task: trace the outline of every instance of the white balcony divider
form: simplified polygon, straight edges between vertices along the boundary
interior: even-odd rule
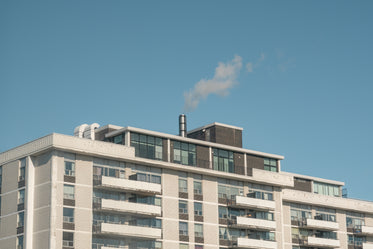
[[[145,204],[139,203],[135,203],[123,201],[114,200],[106,199],[102,199],[101,202],[101,208],[104,210],[120,212],[138,214],[140,214],[152,216],[161,216],[161,207],[159,206]]]
[[[277,249],[277,242],[273,241],[260,240],[244,238],[237,238],[237,248],[247,248],[258,249],[256,248],[265,249]]]
[[[335,231],[339,230],[339,224],[336,222],[327,221],[321,220],[311,219],[307,219],[307,227],[319,229],[324,230],[328,230]]]
[[[112,177],[102,176],[101,181],[101,186],[109,188],[118,189],[124,190],[132,192],[138,192],[152,194],[161,194],[161,184],[152,183],[140,181],[132,180],[117,178]]]
[[[321,247],[325,247],[336,248],[340,247],[340,242],[339,240],[331,239],[322,238],[312,237],[308,237],[308,245],[310,246]]]
[[[363,249],[373,249],[373,244],[371,243],[363,243]]]
[[[240,196],[236,196],[235,199],[235,205],[238,206],[255,208],[259,209],[270,210],[274,210],[275,208],[275,203],[274,201],[259,199],[248,197]]]
[[[141,238],[150,239],[160,239],[161,237],[161,229],[155,228],[137,226],[133,226],[121,224],[120,224],[101,223],[101,234],[109,234],[127,237]]]
[[[276,228],[276,222],[274,221],[260,219],[243,217],[237,217],[236,219],[236,223],[234,226],[245,228],[250,228],[262,230],[275,230]]]
[[[361,232],[362,234],[373,235],[373,227],[367,226],[362,226],[361,228]]]

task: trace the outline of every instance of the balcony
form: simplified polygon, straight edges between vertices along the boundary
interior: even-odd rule
[[[339,224],[336,222],[327,221],[323,220],[311,219],[306,219],[306,225],[308,228],[312,228],[322,230],[326,230],[335,231],[339,230]]]
[[[235,207],[250,208],[262,210],[274,210],[275,208],[275,202],[273,201],[268,200],[260,199],[249,197],[239,196],[235,196],[235,198],[231,200],[228,200],[228,205]]]
[[[122,224],[101,223],[100,225],[94,225],[93,228],[93,233],[101,235],[108,235],[126,237],[132,238],[155,239],[161,239],[162,236],[161,229],[157,228],[146,227],[138,226],[134,226]]]
[[[99,209],[104,211],[108,211],[124,213],[143,215],[156,217],[157,216],[161,216],[161,207],[159,206],[140,203],[137,203],[122,201],[106,199],[101,199],[101,201],[97,203],[94,203],[94,205],[95,209]]]
[[[260,219],[254,218],[240,217],[236,217],[234,218],[229,220],[228,224],[233,227],[236,228],[247,228],[259,230],[270,231],[276,230],[276,222],[274,221]]]
[[[100,188],[107,189],[115,191],[123,191],[135,193],[140,193],[146,195],[150,195],[161,194],[161,184],[152,183],[140,181],[124,179],[112,177],[102,176],[95,177],[94,182],[95,186]]]
[[[361,234],[371,236],[373,235],[373,227],[367,226],[361,226]]]
[[[340,241],[335,239],[322,238],[314,237],[308,237],[307,241],[307,245],[310,246],[324,248],[339,248],[340,246]]]
[[[246,238],[237,238],[237,241],[233,241],[232,246],[232,248],[239,248],[266,249],[277,249],[277,242],[273,241],[262,240]]]
[[[373,244],[371,243],[363,243],[363,244],[362,248],[365,249],[373,249]]]

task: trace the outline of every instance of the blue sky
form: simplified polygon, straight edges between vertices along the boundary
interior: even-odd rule
[[[215,121],[244,128],[244,148],[284,155],[282,170],[346,182],[349,197],[373,200],[373,166],[370,159],[373,147],[372,117],[373,65],[372,1],[132,1],[14,1],[2,0],[0,4],[0,100],[1,109],[0,152],[53,132],[72,134],[75,127],[84,123],[112,124],[137,127],[174,134],[178,133],[178,115],[186,111],[189,130]],[[186,110],[184,97],[194,92],[194,106]]]

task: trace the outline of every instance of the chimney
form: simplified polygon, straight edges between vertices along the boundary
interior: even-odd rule
[[[186,137],[187,133],[186,120],[186,116],[185,114],[181,114],[180,116],[179,114],[179,136],[184,137]]]

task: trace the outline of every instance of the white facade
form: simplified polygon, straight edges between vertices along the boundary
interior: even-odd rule
[[[373,202],[342,198],[341,194],[342,182],[282,172],[279,167],[282,156],[249,150],[233,146],[128,127],[109,126],[96,129],[89,139],[58,134],[49,135],[0,154],[1,180],[0,249],[52,249],[91,248],[95,249],[112,248],[161,248],[165,249],[184,248],[194,249],[207,248],[258,248],[277,249],[322,248],[353,248],[370,249],[373,244]],[[315,188],[326,185],[332,195],[318,192]],[[228,129],[237,128],[216,124]]]

